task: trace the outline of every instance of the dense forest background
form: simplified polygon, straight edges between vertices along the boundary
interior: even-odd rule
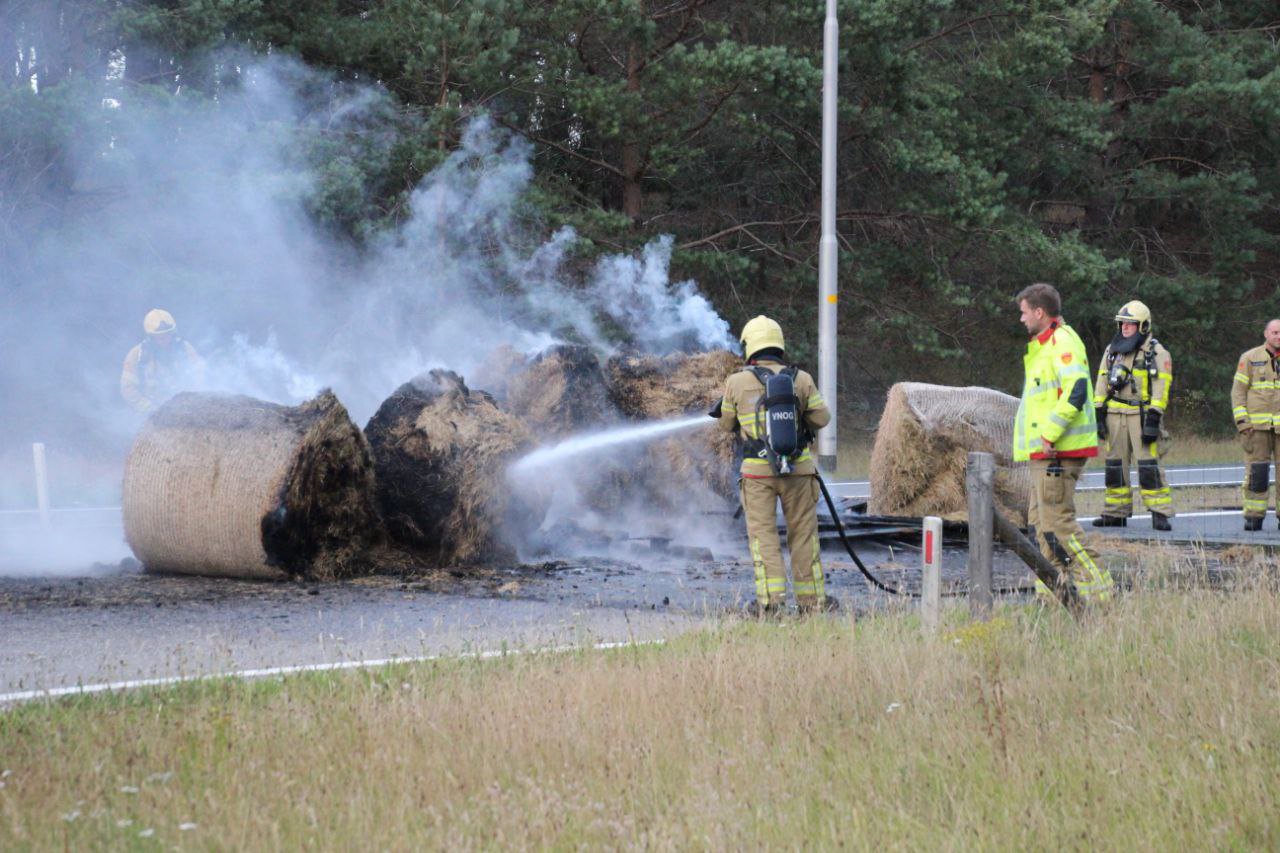
[[[532,203],[544,228],[573,225],[582,264],[598,253],[635,252],[660,235],[673,235],[672,278],[692,278],[734,328],[761,311],[783,322],[795,358],[813,364],[819,224],[822,0],[144,0],[29,2],[0,1],[0,271],[1,289],[23,278],[24,248],[52,228],[88,218],[126,187],[82,187],[71,167],[73,149],[128,147],[112,117],[129,110],[165,111],[198,99],[216,105],[254,55],[290,55],[338,80],[378,85],[392,96],[374,130],[314,123],[295,165],[313,175],[304,205],[310,217],[356,251],[407,218],[411,189],[460,145],[466,122],[481,112],[534,147]],[[1146,300],[1176,361],[1175,419],[1198,428],[1229,429],[1227,395],[1237,353],[1260,342],[1262,322],[1276,314],[1280,266],[1280,13],[1274,0],[1084,0],[845,0],[840,4],[839,193],[841,377],[843,407],[863,427],[872,423],[888,384],[906,379],[1018,389],[1024,340],[1010,296],[1031,280],[1054,281],[1065,294],[1066,314],[1096,358],[1114,330],[1110,317],[1130,297]]]

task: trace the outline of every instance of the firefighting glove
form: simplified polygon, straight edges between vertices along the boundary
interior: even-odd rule
[[[1159,410],[1150,409],[1146,411],[1144,421],[1142,428],[1141,440],[1143,444],[1148,446],[1157,441],[1160,435],[1160,431],[1162,418],[1162,414]]]
[[[1101,406],[1095,409],[1096,413],[1097,433],[1100,440],[1107,440],[1108,436],[1108,429],[1106,419],[1107,407]]]
[[[716,402],[712,408],[708,413],[709,416],[714,419],[720,419],[722,415],[723,397],[716,401]]]

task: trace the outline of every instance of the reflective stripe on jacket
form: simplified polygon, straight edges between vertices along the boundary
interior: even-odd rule
[[[1114,364],[1122,365],[1132,371],[1132,379],[1108,402],[1108,374],[1113,365],[1110,361],[1110,346],[1105,350],[1097,372],[1094,397],[1094,406],[1106,406],[1109,413],[1139,414],[1144,407],[1164,412],[1167,408],[1173,379],[1171,355],[1158,341],[1149,340],[1132,352],[1116,356]],[[1155,382],[1151,382],[1148,357],[1154,358],[1156,370]]]
[[[1024,360],[1025,377],[1023,393],[1014,427],[1013,456],[1015,461],[1046,458],[1049,454],[1043,453],[1041,438],[1050,442],[1059,457],[1085,457],[1097,455],[1096,413],[1089,397],[1090,377],[1085,348],[1077,333],[1058,319],[1041,334],[1030,340]],[[1083,386],[1076,385],[1083,379]]]
[[[757,404],[765,388],[748,367],[728,376],[723,396],[722,413],[718,425],[725,432],[738,431],[741,438],[747,440],[765,437],[764,425],[758,422]],[[811,376],[803,370],[798,370],[794,379],[794,385],[801,421],[812,433],[830,423],[830,413]],[[743,459],[740,469],[742,476],[754,478],[774,476],[773,471],[767,459],[750,457]],[[791,473],[795,475],[811,475],[816,473],[816,466],[812,459],[810,448],[806,448],[794,458]],[[755,363],[775,373],[780,372],[785,365],[763,359]]]
[[[1231,395],[1233,419],[1241,430],[1246,427],[1268,431],[1280,431],[1280,354],[1272,354],[1264,344],[1245,352],[1240,358],[1233,382]]]

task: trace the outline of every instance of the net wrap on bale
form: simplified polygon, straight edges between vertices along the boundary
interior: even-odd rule
[[[441,566],[513,559],[514,551],[510,543],[539,525],[544,509],[526,490],[517,496],[507,486],[506,467],[532,445],[532,434],[520,418],[501,410],[489,394],[469,389],[461,377],[450,371],[434,370],[401,386],[383,403],[366,428],[377,474],[377,501],[394,542]]]
[[[1020,525],[1026,522],[1030,482],[1026,465],[1012,462],[1013,427],[1019,403],[1017,399],[996,390],[980,387],[953,387],[909,382],[892,385],[876,435],[871,457],[871,496],[869,509],[873,514],[915,516],[935,515],[951,520],[966,520],[965,473],[969,451],[990,452],[996,460],[995,498],[998,509]]]
[[[371,568],[365,552],[384,540],[375,506],[372,458],[366,441],[334,394],[326,390],[312,400],[294,408],[238,395],[181,393],[157,410],[139,432],[126,463],[123,491],[123,517],[127,542],[147,571],[267,579],[298,577],[329,579],[359,574]]]

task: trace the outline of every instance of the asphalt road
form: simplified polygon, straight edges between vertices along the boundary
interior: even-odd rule
[[[435,573],[407,579],[379,577],[328,585],[281,584],[145,575],[127,557],[116,511],[54,512],[46,529],[34,513],[0,513],[0,694],[101,682],[229,672],[274,667],[479,651],[654,639],[684,631],[738,607],[751,596],[751,570],[738,535],[730,530],[706,562],[643,553],[611,555],[512,567],[480,574]],[[1127,529],[1098,531],[1123,538],[1154,538],[1280,545],[1273,515],[1262,533],[1243,534],[1238,512],[1204,512],[1179,515],[1173,534],[1154,534],[1147,516],[1135,518]],[[886,606],[889,597],[871,590],[842,552],[825,554],[830,589],[852,610]],[[858,552],[885,581],[919,588],[918,548],[863,545]],[[996,569],[996,585],[1017,585],[1027,574],[1011,555],[1000,552]],[[965,551],[948,550],[944,556],[944,585],[963,586]],[[1170,477],[1202,483],[1211,474],[1234,479],[1239,467],[1176,470]],[[857,498],[861,484],[832,484],[834,494]]]
[[[146,575],[128,563],[89,578],[0,578],[0,694],[85,684],[326,662],[652,639],[684,631],[740,607],[752,594],[752,570],[748,561],[717,552],[711,561],[680,560],[641,554],[631,558],[601,557],[518,566],[476,574],[435,573],[414,579],[379,577],[321,585]],[[829,591],[856,612],[889,605],[887,595],[871,590],[848,559],[831,552],[824,555]],[[859,554],[886,582],[919,589],[918,548],[863,545]],[[966,555],[962,549],[944,553],[944,588],[963,585]],[[1025,579],[1023,567],[1009,554],[998,555],[996,585],[1014,585]]]

